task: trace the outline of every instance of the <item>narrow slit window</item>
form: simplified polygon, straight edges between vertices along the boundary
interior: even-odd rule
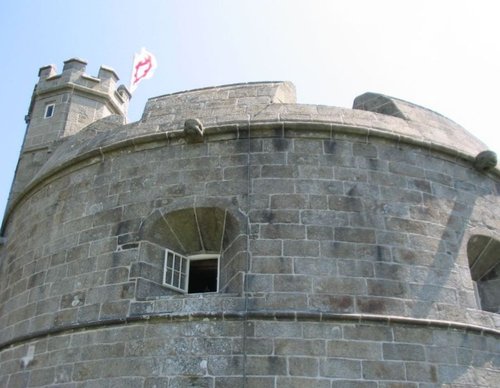
[[[219,256],[206,254],[191,256],[184,256],[168,249],[165,251],[164,272],[164,279],[163,284],[168,287],[182,293],[193,293],[214,292],[218,292],[219,266]]]
[[[50,104],[45,107],[45,111],[44,118],[49,118],[53,116],[55,107],[55,104]]]

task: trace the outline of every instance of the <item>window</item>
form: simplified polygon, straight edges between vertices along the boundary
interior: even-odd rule
[[[44,118],[49,118],[53,116],[55,107],[55,104],[50,104],[45,107],[45,111]]]
[[[218,292],[219,270],[219,255],[208,254],[204,254],[189,256],[185,256],[167,249],[165,252],[164,267],[164,275],[163,284],[168,287],[182,293]]]
[[[472,280],[474,281],[475,292],[478,300],[478,304],[483,310],[498,313],[500,313],[500,256],[498,252],[500,252],[500,241],[488,236],[482,235],[474,235],[469,239],[467,247],[467,252]]]
[[[241,294],[243,291],[247,252],[246,218],[242,213],[217,207],[200,206],[177,209],[164,213],[157,208],[142,224],[140,233],[144,240],[140,243],[138,268],[143,266],[151,269],[137,274],[136,298],[170,297],[175,293],[186,294],[204,292]]]

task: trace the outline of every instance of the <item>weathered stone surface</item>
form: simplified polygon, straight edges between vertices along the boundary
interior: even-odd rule
[[[288,82],[230,85],[151,98],[140,122],[125,125],[116,117],[98,121],[79,132],[69,123],[74,134],[35,151],[19,165],[18,178],[25,190],[15,190],[4,220],[0,252],[0,386],[230,387],[405,387],[453,385],[492,386],[498,377],[498,277],[495,252],[500,228],[498,169],[472,169],[475,156],[485,148],[456,124],[421,107],[389,97],[371,94],[357,99],[355,110],[295,104],[294,89]],[[183,256],[219,254],[217,292],[182,293],[163,284],[166,248]],[[203,124],[203,136],[186,136],[183,131],[186,120],[195,118]],[[80,80],[83,64],[77,59],[64,70]],[[49,127],[32,128],[30,140],[43,141],[35,131],[50,131]],[[115,77],[105,69],[101,75],[111,84]],[[86,79],[88,88],[98,81]],[[52,73],[45,68],[42,79]]]

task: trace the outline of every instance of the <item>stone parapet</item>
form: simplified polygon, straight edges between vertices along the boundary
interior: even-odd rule
[[[173,118],[184,119],[202,114],[202,119],[206,116],[225,117],[230,119],[233,114],[237,120],[242,119],[238,115],[244,112],[261,109],[271,104],[296,104],[295,86],[290,82],[275,81],[277,82],[260,82],[228,85],[198,89],[170,94],[149,99],[146,105],[141,121],[151,124],[156,123],[166,124]]]

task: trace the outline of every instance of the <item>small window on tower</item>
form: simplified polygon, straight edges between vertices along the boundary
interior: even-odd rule
[[[164,279],[163,284],[166,286],[182,293],[191,293],[214,292],[218,291],[219,255],[206,254],[190,256],[184,256],[167,249],[165,253],[164,272]]]
[[[53,116],[54,112],[55,104],[50,104],[46,106],[45,111],[44,118],[49,118]]]

